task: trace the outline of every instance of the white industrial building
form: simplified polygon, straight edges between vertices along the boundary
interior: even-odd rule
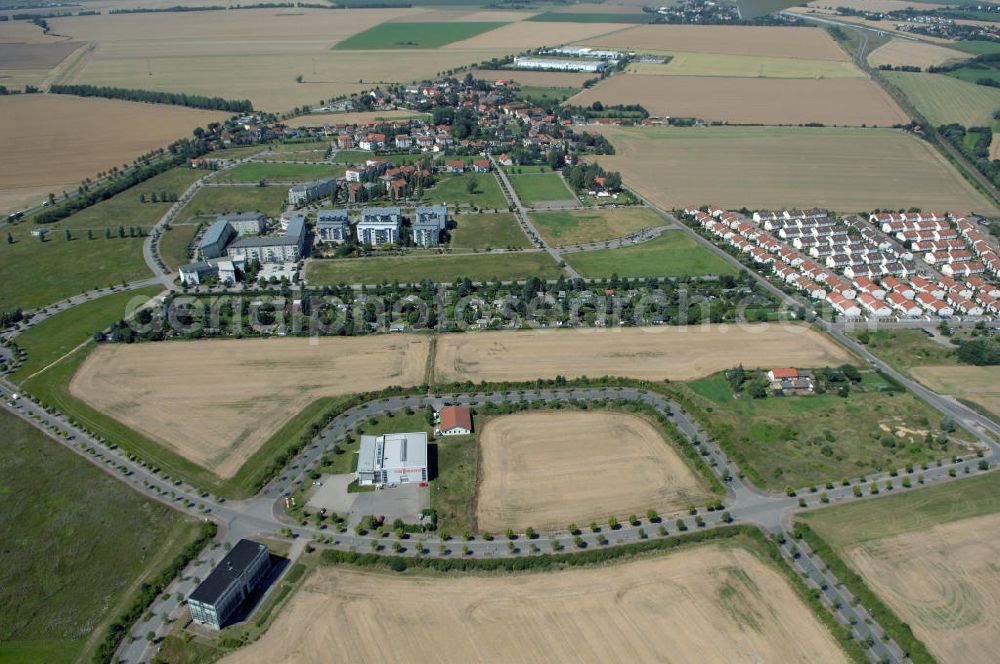
[[[402,222],[401,211],[399,207],[386,207],[384,208],[365,208],[362,212],[362,219],[357,226],[357,238],[359,242],[374,246],[399,242]]]
[[[581,59],[566,59],[527,57],[515,57],[514,62],[514,67],[520,69],[534,69],[592,73],[599,72],[606,68],[608,63],[603,60]]]
[[[377,436],[363,435],[361,439],[356,478],[359,485],[395,485],[428,482],[427,453],[427,435],[423,432],[388,434]]]

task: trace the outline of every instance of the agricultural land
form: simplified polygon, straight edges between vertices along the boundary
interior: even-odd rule
[[[463,662],[479,658],[483,652],[503,652],[509,660],[554,659],[567,654],[568,643],[576,656],[604,660],[620,658],[626,652],[634,661],[670,657],[685,661],[703,660],[705,643],[713,643],[721,662],[785,661],[847,662],[835,641],[778,572],[746,549],[701,546],[671,554],[599,567],[532,574],[473,577],[403,576],[341,568],[320,568],[305,583],[261,640],[223,660],[230,663],[307,660],[321,653],[336,651],[351,659],[380,659],[388,655],[385,642],[364,635],[396,629],[405,621],[406,648],[391,647],[397,660]],[[435,637],[449,634],[448,648],[442,650]],[[664,624],[685,624],[683,630],[663,630]],[[511,641],[511,629],[521,636]]]
[[[875,50],[868,56],[868,60],[871,65],[877,67],[882,65],[899,66],[915,66],[924,69],[931,66],[940,66],[969,58],[969,54],[953,49],[932,44],[899,39],[892,39],[887,43]]]
[[[932,125],[956,123],[966,126],[980,126],[992,124],[994,111],[1000,109],[1000,90],[961,80],[940,74],[899,72],[883,72],[887,79],[901,90]]]
[[[1000,524],[1000,480],[995,473],[914,492],[803,515],[802,519],[839,554],[898,616],[912,627],[914,633],[940,662],[987,661],[1000,634],[1000,627],[993,609],[1000,600],[1000,577],[993,562],[1000,551],[997,529]]]
[[[643,514],[649,507],[666,514],[684,509],[689,504],[700,504],[711,495],[698,477],[653,425],[640,416],[596,411],[592,412],[541,412],[503,416],[490,420],[480,434],[480,484],[476,502],[476,517],[479,530],[501,532],[510,527],[519,533],[528,527],[549,531],[558,530],[573,521],[605,520],[609,515]],[[624,482],[606,481],[610,477],[628,477],[635,481]]]
[[[845,212],[879,208],[897,209],[909,205],[965,211],[994,209],[925,141],[893,129],[722,127],[697,128],[629,128],[607,127],[600,130],[616,147],[616,155],[596,158],[606,168],[622,171],[624,180],[655,204],[666,209],[711,203],[730,208],[776,209],[817,206]]]
[[[390,385],[414,386],[423,380],[428,346],[426,337],[396,336],[321,339],[317,345],[306,339],[219,340],[131,346],[121,345],[100,346],[93,350],[68,385],[71,396],[116,419],[222,478],[232,477],[255,451],[279,428],[317,398],[381,389]],[[188,414],[180,422],[174,414],[182,412]]]

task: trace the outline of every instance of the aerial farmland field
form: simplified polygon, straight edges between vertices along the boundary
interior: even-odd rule
[[[746,367],[769,367],[777,363],[793,366],[833,366],[853,361],[852,356],[828,338],[802,326],[769,324],[707,325],[698,326],[602,329],[539,330],[511,332],[478,332],[444,335],[438,338],[435,362],[436,382],[475,381],[519,381],[546,378],[608,375],[654,380],[686,380],[705,376],[741,363]]]
[[[687,503],[701,504],[712,495],[698,476],[650,422],[637,415],[606,412],[555,411],[509,415],[490,420],[480,433],[480,484],[476,502],[477,527],[481,531],[501,532],[510,527],[519,533],[530,527],[544,531],[561,530],[570,522],[604,521],[611,515],[623,520],[630,514],[643,514],[651,507],[663,515],[685,509]],[[628,482],[606,482],[606,477],[630,477]]]
[[[887,79],[905,94],[922,114],[934,125],[957,123],[968,127],[990,125],[993,120],[993,113],[1000,108],[1000,89],[982,86],[941,74],[901,72],[883,72]]]
[[[1000,632],[992,607],[1000,601],[1000,577],[993,562],[1000,553],[1000,539],[996,536],[1000,525],[1000,475],[990,474],[881,499],[803,515],[802,519],[852,567],[881,599],[908,625],[936,659],[942,662],[989,661]]]
[[[225,113],[167,106],[96,98],[83,98],[61,95],[12,95],[0,97],[0,115],[6,119],[0,126],[0,142],[4,147],[5,158],[0,164],[0,212],[7,212],[43,202],[50,192],[59,195],[65,190],[74,191],[82,180],[99,172],[132,160],[144,153],[190,135],[192,128],[225,118]]]
[[[775,209],[818,206],[847,213],[878,208],[921,207],[925,209],[953,209],[959,211],[983,211],[995,209],[945,161],[943,157],[919,138],[891,129],[722,127],[696,129],[674,128],[627,128],[607,127],[600,130],[616,146],[616,155],[596,158],[606,168],[621,171],[624,181],[657,205],[667,209],[712,203],[729,208]]]
[[[836,60],[716,54],[712,53],[691,53],[677,52],[671,54],[671,60],[665,64],[651,64],[641,63],[630,66],[629,71],[645,75],[704,76],[771,78],[811,78],[815,79],[838,78],[863,78],[865,74],[852,63]]]
[[[422,49],[434,49],[453,42],[469,39],[475,36],[505,26],[504,22],[459,22],[447,23],[425,22],[387,22],[375,26],[339,42],[335,48],[342,50]]]
[[[380,389],[390,385],[416,385],[423,380],[429,341],[417,336],[383,336],[320,339],[318,344],[305,339],[217,340],[155,344],[138,346],[110,345],[96,348],[73,377],[69,393],[95,409],[114,418],[222,478],[231,478],[270,436],[316,398]],[[187,414],[180,420],[173,415],[179,412]]]
[[[893,39],[869,54],[868,61],[872,66],[889,65],[894,66],[901,65],[916,66],[925,69],[931,66],[938,66],[969,58],[970,54],[933,44],[900,39]]]
[[[333,651],[358,662],[385,658],[384,641],[367,636],[406,627],[407,648],[392,648],[397,662],[466,662],[484,659],[483,653],[502,653],[508,661],[555,661],[560,659],[610,661],[626,657],[633,661],[703,661],[707,642],[720,662],[811,661],[838,664],[848,661],[834,639],[783,577],[760,555],[738,546],[708,544],[667,554],[588,568],[539,573],[444,576],[419,574],[399,575],[342,567],[318,568],[259,641],[221,660],[229,664],[265,661],[275,662],[308,661]],[[439,647],[441,634],[448,634],[448,648]],[[663,625],[684,625],[684,629],[664,629]]]
[[[653,114],[677,117],[690,117],[736,124],[762,124],[769,125],[819,123],[827,125],[890,125],[908,122],[907,116],[877,84],[864,77],[834,78],[769,78],[683,75],[679,76],[654,76],[628,73],[611,77],[571,98],[567,103],[587,106],[599,101],[605,105],[624,104],[640,104]],[[663,71],[669,71],[670,64],[663,66]]]

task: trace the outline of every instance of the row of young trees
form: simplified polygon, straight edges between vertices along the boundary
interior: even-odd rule
[[[229,100],[219,97],[137,89],[77,84],[72,85],[53,85],[49,88],[51,93],[91,97],[97,97],[149,103],[177,105],[186,107],[225,111],[235,113],[246,113],[254,111],[250,100]]]

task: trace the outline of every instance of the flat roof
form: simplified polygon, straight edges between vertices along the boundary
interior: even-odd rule
[[[377,470],[398,470],[409,468],[427,466],[427,434],[423,432],[408,432],[387,434],[379,436],[363,435],[359,451],[358,472],[371,472]]]
[[[190,594],[189,599],[213,606],[217,601],[239,578],[256,558],[262,550],[267,551],[266,545],[247,539],[241,539],[227,554],[203,582]]]

